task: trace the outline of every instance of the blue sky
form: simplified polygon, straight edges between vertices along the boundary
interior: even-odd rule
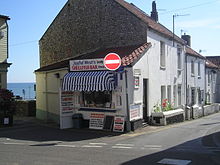
[[[12,19],[8,22],[10,27],[9,36],[10,34],[9,43],[9,57],[8,61],[13,63],[9,69],[8,76],[8,82],[35,82],[35,77],[34,70],[39,69],[39,50],[38,41],[44,33],[55,17],[67,1],[68,0],[4,0],[0,0],[0,14],[9,16]],[[183,1],[171,0],[156,0],[159,13],[159,22],[171,30],[172,30],[172,14],[178,14],[180,15],[191,14],[187,16],[180,16],[175,18],[175,33],[180,36],[182,31],[190,35],[192,39],[192,48],[197,51],[202,50],[202,54],[206,56],[213,55],[215,56],[220,55],[220,50],[219,46],[220,40],[220,14],[219,10],[220,6],[220,0],[187,0]],[[127,0],[127,1],[136,5],[149,15],[150,13],[152,0]]]

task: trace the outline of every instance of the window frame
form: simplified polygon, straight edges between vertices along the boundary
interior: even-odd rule
[[[198,65],[198,78],[201,78],[201,62],[199,60]]]
[[[160,42],[160,67],[161,69],[165,69],[166,67],[166,53],[165,46],[165,42],[161,41]]]
[[[91,108],[114,108],[113,105],[112,101],[113,99],[113,95],[112,91],[82,91],[82,95],[81,100],[82,98],[82,104],[80,106]],[[104,94],[105,95],[110,95],[106,97],[109,97],[109,101],[97,104],[97,99],[95,98],[98,98],[96,97],[103,98],[103,96],[97,96],[97,97],[94,95],[100,95],[100,93]],[[87,99],[86,101],[86,97],[89,97],[95,100],[91,100],[94,102],[92,103],[88,103],[88,101],[92,101]],[[105,93],[106,92],[108,93]]]
[[[195,64],[194,60],[191,60],[191,76],[195,76]]]

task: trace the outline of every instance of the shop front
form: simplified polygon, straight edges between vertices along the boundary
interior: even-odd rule
[[[100,58],[100,59],[72,60],[70,62],[70,71],[63,77],[61,90],[60,91],[60,100],[61,104],[60,111],[60,129],[69,128],[80,128],[87,127],[93,129],[100,129],[120,132],[124,132],[125,122],[129,120],[127,112],[128,108],[127,106],[125,78],[126,69],[121,67],[121,68],[114,70],[108,70],[104,65],[104,59]],[[73,120],[77,118],[80,124],[74,124]]]

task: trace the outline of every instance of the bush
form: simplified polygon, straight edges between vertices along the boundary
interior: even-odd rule
[[[0,89],[0,113],[6,115],[12,115],[14,113],[15,107],[13,96],[14,98],[14,96],[12,92],[6,89]]]

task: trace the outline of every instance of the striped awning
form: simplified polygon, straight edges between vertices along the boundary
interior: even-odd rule
[[[107,90],[109,91],[114,89],[114,75],[112,72],[106,71],[95,71],[91,72],[70,72],[65,75],[63,79],[62,86],[62,90],[65,91],[103,91]]]

